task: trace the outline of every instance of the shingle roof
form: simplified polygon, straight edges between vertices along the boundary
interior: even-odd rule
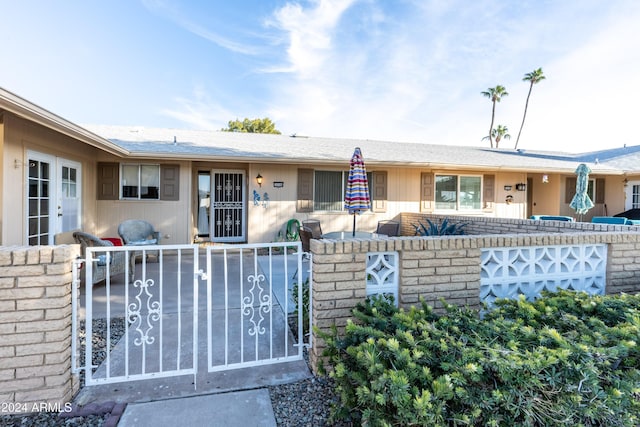
[[[640,146],[626,147],[581,154],[526,150],[498,149],[464,146],[453,146],[385,141],[242,133],[159,128],[87,125],[88,129],[128,151],[133,157],[252,162],[271,162],[328,164],[345,164],[351,156],[356,145],[361,148],[367,165],[401,165],[421,167],[459,168],[516,171],[563,172],[573,173],[579,163],[587,163],[594,173],[620,174],[639,170]]]
[[[621,174],[640,174],[640,146],[631,146],[578,154],[526,150],[496,149],[466,146],[454,146],[386,141],[257,134],[158,128],[93,125],[81,127],[62,118],[0,87],[0,110],[8,111],[116,155],[135,158],[155,159],[159,158],[240,162],[277,162],[303,164],[308,163],[334,165],[343,165],[351,156],[355,147],[359,146],[368,165],[399,165],[421,167],[462,169],[573,173],[579,163],[587,163],[594,173]]]

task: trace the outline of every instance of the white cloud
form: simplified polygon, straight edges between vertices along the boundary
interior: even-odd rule
[[[220,33],[207,28],[200,24],[196,23],[194,19],[203,17],[197,16],[193,19],[189,18],[177,7],[172,3],[168,1],[158,0],[143,0],[142,2],[145,7],[152,12],[160,15],[170,20],[186,30],[223,48],[233,52],[249,55],[255,55],[259,53],[260,49],[253,45],[238,42],[228,37],[224,37]]]
[[[188,98],[177,97],[174,101],[177,107],[170,109],[163,109],[159,112],[165,116],[170,117],[186,124],[189,128],[206,130],[213,129],[219,129],[226,127],[228,119],[235,116],[230,111],[211,99],[207,93],[201,86],[194,90],[192,97]],[[221,121],[221,118],[227,118],[226,121]]]
[[[289,70],[298,73],[300,78],[309,77],[325,63],[329,51],[335,47],[334,31],[342,15],[356,0],[317,0],[312,2],[312,7],[307,9],[297,3],[288,3],[274,13],[273,19],[267,22],[270,26],[278,28],[287,34],[287,52],[290,65]]]
[[[640,46],[635,35],[636,22],[640,22],[640,7],[631,2],[620,2],[608,7],[599,1],[585,2],[580,10],[566,3],[546,2],[514,4],[491,0],[470,3],[430,1],[404,2],[389,4],[372,0],[318,0],[305,3],[288,3],[274,12],[266,24],[272,40],[281,40],[281,55],[274,54],[275,60],[255,66],[251,78],[268,92],[268,96],[238,93],[237,99],[219,97],[217,103],[201,95],[192,101],[181,99],[182,110],[169,112],[172,116],[200,127],[234,117],[271,117],[282,132],[322,136],[348,137],[462,145],[486,145],[481,140],[488,132],[492,104],[479,93],[498,84],[506,86],[510,94],[497,107],[496,124],[508,125],[512,139],[503,143],[503,147],[513,147],[520,126],[528,85],[522,78],[525,73],[542,66],[547,79],[534,87],[520,144],[520,148],[580,151],[633,143],[635,104],[640,95],[639,80],[635,76],[640,68]],[[218,43],[233,51],[242,51],[230,40]]]

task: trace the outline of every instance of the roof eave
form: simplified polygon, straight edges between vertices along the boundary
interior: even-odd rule
[[[231,163],[264,163],[316,165],[339,166],[348,167],[348,160],[331,160],[312,158],[271,157],[239,156],[200,155],[196,158],[191,153],[163,153],[157,152],[153,153],[132,151],[128,153],[129,158],[146,159],[153,159]],[[366,165],[372,167],[390,166],[437,169],[504,172],[525,173],[543,173],[574,174],[573,166],[569,168],[555,167],[531,167],[479,165],[470,165],[449,163],[421,162],[400,162],[374,161],[365,161]],[[624,175],[623,171],[609,168],[605,169],[593,168],[592,174]]]
[[[99,136],[81,127],[10,92],[0,88],[0,108],[16,115],[70,137],[84,143],[118,156],[129,155],[128,151],[106,139]]]

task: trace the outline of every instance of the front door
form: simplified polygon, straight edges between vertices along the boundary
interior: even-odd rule
[[[56,233],[79,229],[81,224],[80,206],[81,198],[81,182],[80,178],[81,166],[79,163],[64,159],[58,159],[58,179],[56,188],[57,190],[57,215],[58,223],[56,229]]]
[[[29,245],[48,245],[54,243],[54,234],[69,231],[80,227],[81,188],[80,183],[80,164],[75,162],[49,155],[35,152],[28,152],[26,216],[26,240]]]
[[[640,181],[630,181],[625,184],[625,210],[636,209],[640,209]]]
[[[211,177],[210,224],[210,240],[214,242],[242,242],[246,241],[246,215],[245,211],[246,201],[246,193],[245,172],[240,170],[214,170]]]

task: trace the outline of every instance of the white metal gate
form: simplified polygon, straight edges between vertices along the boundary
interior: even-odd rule
[[[85,318],[86,343],[83,368],[78,367],[77,352],[73,351],[75,370],[85,369],[85,385],[91,385],[184,375],[196,376],[201,373],[303,359],[303,332],[304,286],[297,286],[297,282],[312,282],[307,256],[303,257],[300,242],[261,245],[238,245],[210,246],[204,251],[196,245],[178,245],[106,247],[87,248],[84,263],[84,282],[89,284],[96,269],[107,268],[105,281],[86,287],[85,298],[78,301],[74,292],[74,326],[79,318]],[[124,251],[126,259],[134,255],[138,261],[131,280],[128,261],[124,273],[110,274],[115,252]],[[76,284],[83,274],[77,274]],[[77,332],[74,336],[74,346],[78,337]]]
[[[302,357],[303,323],[303,286],[295,286],[291,279],[303,270],[301,244],[296,243],[296,253],[287,253],[291,243],[275,243],[266,247],[260,244],[253,244],[207,247],[207,313],[208,371],[212,372],[227,369],[298,360]],[[297,313],[295,321],[298,326],[291,335],[288,322],[290,313]],[[294,287],[297,293],[293,295]]]

